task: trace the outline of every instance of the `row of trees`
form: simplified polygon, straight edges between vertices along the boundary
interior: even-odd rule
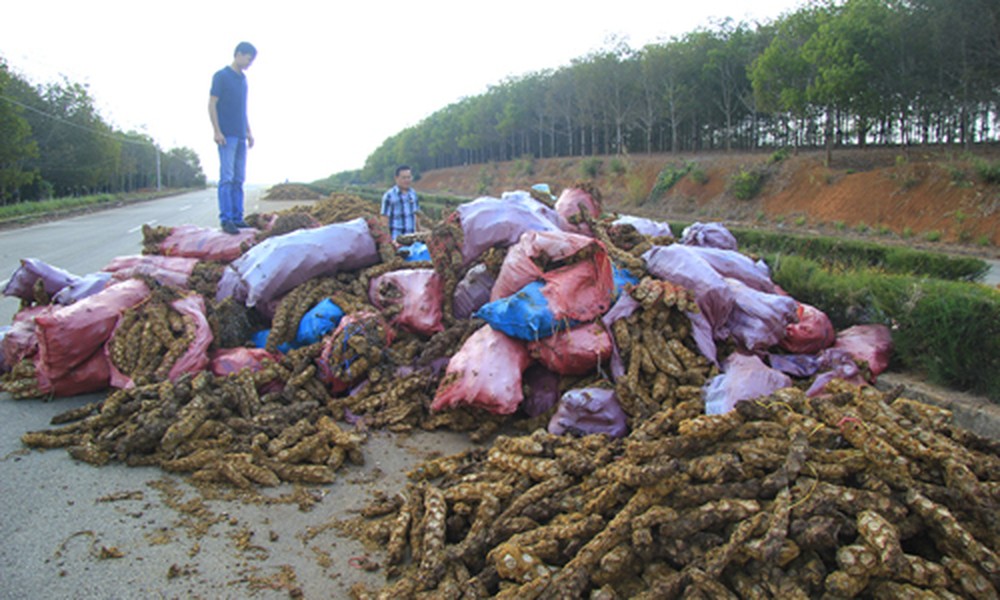
[[[533,73],[499,83],[481,95],[462,99],[384,141],[368,158],[361,177],[370,180],[382,180],[395,164],[406,162],[424,170],[530,156],[543,157],[634,152],[666,152],[850,145],[934,143],[973,144],[998,140],[1000,76],[1000,2],[993,0],[815,0],[770,22],[752,24],[725,20],[664,42],[634,50],[621,40],[613,40],[604,48],[559,69]]]
[[[0,57],[0,205],[56,197],[108,192],[124,192],[153,187],[159,182],[168,187],[204,186],[206,180],[197,154],[189,148],[176,148],[165,152],[146,134],[117,131],[99,115],[85,86],[67,81],[35,86],[9,69],[7,63]]]

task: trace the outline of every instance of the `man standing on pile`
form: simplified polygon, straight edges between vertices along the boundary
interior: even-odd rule
[[[404,165],[399,165],[395,171],[395,185],[384,193],[382,198],[381,207],[381,214],[387,217],[389,227],[392,239],[395,240],[398,236],[414,232],[416,228],[416,213],[420,211],[419,202],[416,192],[411,187],[413,179],[411,167]]]
[[[247,104],[248,86],[244,72],[253,62],[258,51],[250,42],[240,42],[235,49],[233,63],[214,73],[210,92],[209,113],[214,132],[214,139],[219,148],[220,166],[220,176],[218,184],[218,202],[222,230],[230,234],[237,234],[240,227],[248,227],[243,218],[245,169],[246,165],[247,149],[253,147],[254,142],[247,116]]]

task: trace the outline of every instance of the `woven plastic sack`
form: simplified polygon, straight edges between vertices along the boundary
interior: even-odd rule
[[[386,273],[371,280],[369,284],[369,299],[376,308],[383,310],[391,306],[400,306],[401,310],[390,320],[390,324],[413,333],[429,336],[443,330],[442,315],[443,284],[441,277],[432,269],[404,269]]]
[[[707,223],[695,222],[684,229],[680,240],[682,244],[693,246],[707,247],[730,250],[736,250],[739,245],[735,237],[722,223]]]
[[[796,312],[797,322],[787,325],[785,337],[780,341],[780,346],[791,353],[802,354],[813,354],[833,345],[836,339],[836,332],[827,314],[812,305],[798,303]]]
[[[496,281],[485,265],[479,264],[468,270],[456,287],[453,298],[453,315],[459,319],[468,319],[480,308],[490,300],[491,291]]]
[[[594,387],[570,390],[563,394],[559,401],[556,412],[549,421],[548,432],[556,435],[571,434],[576,435],[605,434],[615,438],[623,437],[628,431],[626,415],[618,402],[614,389]]]
[[[44,371],[45,380],[54,381],[64,377],[102,348],[110,336],[119,316],[124,310],[134,307],[149,296],[150,291],[144,282],[138,279],[131,279],[112,285],[98,293],[68,306],[57,308],[35,318],[39,347],[35,368]]]
[[[246,228],[240,229],[237,234],[230,234],[223,232],[217,228],[207,228],[189,224],[173,227],[169,235],[157,245],[159,254],[166,256],[188,257],[208,261],[229,262],[237,258],[243,253],[244,249],[253,245],[258,231],[254,229]]]
[[[599,366],[611,358],[613,346],[612,337],[600,322],[582,325],[554,333],[550,336],[537,341],[529,342],[527,347],[531,357],[550,370],[562,375],[579,375],[597,372]]]
[[[542,291],[556,320],[570,320],[587,323],[597,318],[609,309],[614,300],[614,279],[612,266],[604,245],[592,238],[567,232],[532,232],[524,234],[518,242],[508,250],[491,294],[491,300],[512,296],[531,282],[545,282]]]
[[[722,362],[722,373],[709,380],[703,388],[703,394],[705,399],[706,415],[722,414],[731,411],[738,402],[767,396],[778,390],[792,385],[791,377],[768,366],[757,356],[734,352]]]
[[[192,273],[199,260],[194,258],[182,257],[172,257],[153,255],[131,255],[115,257],[101,271],[112,273],[112,279],[123,280],[138,276],[149,276],[161,284],[180,289],[185,289]]]
[[[503,198],[483,197],[459,206],[455,212],[462,229],[463,237],[461,250],[464,264],[469,265],[476,261],[486,250],[495,246],[506,247],[514,245],[526,231],[561,231],[569,227],[559,214],[553,209],[533,198],[526,192],[504,193]]]
[[[522,375],[531,360],[523,343],[495,330],[488,325],[485,325],[470,336],[450,360],[444,376],[435,394],[431,407],[432,412],[460,406],[476,407],[495,414],[513,414],[523,401]]]
[[[339,272],[356,270],[376,264],[379,260],[378,250],[367,223],[362,217],[313,229],[298,230],[284,235],[268,238],[246,252],[227,267],[219,283],[216,300],[221,301],[230,296],[250,307],[267,302],[288,292],[309,279],[334,275]]]
[[[20,265],[13,273],[4,286],[3,295],[16,297],[28,301],[34,301],[34,286],[40,279],[45,293],[51,296],[80,278],[62,269],[48,264],[41,260],[32,258],[20,259]]]

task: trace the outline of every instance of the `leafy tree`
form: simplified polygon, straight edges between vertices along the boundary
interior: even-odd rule
[[[27,161],[37,157],[38,153],[37,145],[31,137],[31,127],[22,115],[23,109],[4,93],[12,79],[5,62],[0,58],[0,203],[5,204],[19,200],[19,189],[33,182],[37,176],[37,172],[24,166]]]

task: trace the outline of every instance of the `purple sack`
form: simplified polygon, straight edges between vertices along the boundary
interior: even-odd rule
[[[287,234],[269,238],[251,248],[228,266],[219,282],[216,302],[231,296],[251,307],[278,297],[310,279],[363,268],[379,262],[377,247],[364,218],[357,218],[349,221],[311,229],[298,230]]]
[[[627,215],[621,215],[612,224],[612,226],[621,225],[630,225],[641,235],[655,238],[658,237],[674,237],[669,224],[665,222],[656,221],[646,218]]]
[[[717,248],[731,250],[736,250],[738,246],[735,236],[724,226],[720,223],[705,223],[697,222],[685,228],[682,232],[681,243],[686,245]]]
[[[489,302],[492,288],[496,280],[488,271],[485,265],[479,264],[470,269],[456,286],[453,298],[453,312],[455,317],[459,319],[468,319],[480,308]]]
[[[763,351],[778,344],[786,334],[786,329],[789,324],[796,322],[797,316],[797,302],[789,296],[760,292],[734,279],[726,279],[733,293],[734,304],[726,324],[730,336],[744,348],[752,352]]]
[[[536,417],[549,411],[559,401],[559,391],[560,375],[539,364],[535,364],[528,367],[522,376],[522,385],[525,389],[524,399],[519,407],[530,417]]]
[[[785,374],[769,367],[757,356],[734,352],[723,361],[722,366],[723,373],[712,378],[703,388],[705,402],[706,414],[710,415],[727,413],[733,409],[737,402],[769,395],[775,391],[792,385],[791,378]]]
[[[480,257],[482,253],[494,246],[506,247],[515,244],[525,231],[561,231],[570,229],[568,224],[555,210],[536,200],[526,192],[513,192],[504,194],[503,198],[482,197],[459,206],[456,210],[463,232],[462,254],[465,265],[471,264]]]
[[[562,435],[568,433],[576,435],[597,434],[605,434],[616,438],[624,436],[628,431],[625,414],[618,401],[614,389],[604,388],[585,388],[567,391],[560,399],[557,408],[548,425],[548,432],[557,435]]]
[[[29,258],[20,260],[21,264],[14,272],[6,283],[2,295],[15,297],[29,301],[34,300],[34,286],[38,280],[42,280],[45,293],[51,296],[80,278],[62,269],[50,265],[38,259]]]
[[[61,305],[70,305],[78,301],[95,294],[106,288],[111,281],[113,274],[109,272],[102,271],[89,274],[78,278],[77,280],[63,288],[52,297],[53,301]]]

